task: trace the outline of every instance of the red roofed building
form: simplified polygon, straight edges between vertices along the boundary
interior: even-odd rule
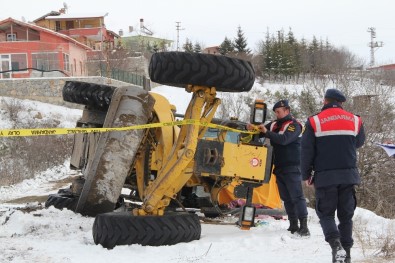
[[[4,20],[0,21],[0,78],[25,78],[32,77],[33,69],[43,70],[47,71],[54,70],[58,70],[69,76],[82,76],[86,75],[86,68],[85,63],[87,59],[87,53],[93,51],[92,48],[67,35],[36,25],[19,21],[12,18],[9,18]]]
[[[35,24],[69,36],[90,47],[94,50],[103,50],[107,49],[112,50],[114,46],[115,39],[121,37],[112,31],[106,29],[104,19],[109,13],[103,14],[99,13],[95,14],[66,14],[63,8],[59,12],[53,11],[33,21]]]
[[[388,65],[383,65],[375,67],[367,68],[367,70],[380,71],[395,71],[395,64],[386,64]]]
[[[203,49],[202,53],[212,54],[219,55],[220,55],[219,48],[219,46],[210,46],[212,47],[207,47],[204,49]]]

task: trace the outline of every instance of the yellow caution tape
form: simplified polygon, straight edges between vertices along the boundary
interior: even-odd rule
[[[242,133],[247,133],[247,135],[243,136],[241,136],[240,141],[244,143],[249,143],[253,138],[253,134],[257,134],[261,132],[256,128],[258,127],[254,127],[253,131],[249,132],[244,132]]]
[[[252,134],[256,134],[256,131],[250,131],[240,130],[221,125],[206,122],[202,122],[198,120],[190,119],[184,120],[159,123],[154,123],[125,127],[103,128],[63,128],[27,129],[6,129],[0,130],[0,137],[15,137],[36,136],[59,135],[75,134],[86,133],[99,133],[117,131],[122,131],[144,129],[154,128],[167,126],[186,125],[195,125],[208,127],[231,131],[241,133]]]

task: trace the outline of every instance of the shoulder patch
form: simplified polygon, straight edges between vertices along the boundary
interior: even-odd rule
[[[295,125],[291,124],[290,124],[287,129],[288,131],[293,132],[294,132],[296,128]]]

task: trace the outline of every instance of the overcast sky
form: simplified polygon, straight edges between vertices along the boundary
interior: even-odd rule
[[[268,29],[272,33],[282,29],[288,32],[290,26],[298,39],[304,38],[310,41],[314,35],[318,38],[327,39],[337,47],[343,46],[361,58],[368,64],[370,60],[370,49],[368,45],[371,35],[366,31],[371,27],[376,28],[376,41],[381,41],[385,44],[375,51],[376,63],[395,63],[395,26],[392,21],[395,13],[395,0],[378,0],[374,1],[362,0],[216,0],[70,0],[18,0],[8,1],[2,0],[6,3],[0,10],[0,19],[11,17],[21,20],[23,16],[27,21],[31,21],[53,10],[57,11],[63,7],[63,2],[67,2],[69,14],[109,13],[105,20],[107,28],[117,33],[122,29],[126,34],[129,26],[138,27],[140,18],[144,18],[146,27],[155,32],[155,36],[168,38],[177,41],[176,21],[181,22],[181,27],[185,29],[180,32],[180,47],[188,37],[193,43],[198,42],[206,47],[220,44],[226,36],[232,39],[236,36],[237,27],[240,25],[245,34],[250,48],[256,50],[258,41],[263,40]]]

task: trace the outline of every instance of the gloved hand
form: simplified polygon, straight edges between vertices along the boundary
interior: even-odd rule
[[[314,177],[314,172],[313,170],[310,174],[310,175],[307,180],[305,180],[306,187],[307,186],[312,186],[314,185],[315,175]]]

